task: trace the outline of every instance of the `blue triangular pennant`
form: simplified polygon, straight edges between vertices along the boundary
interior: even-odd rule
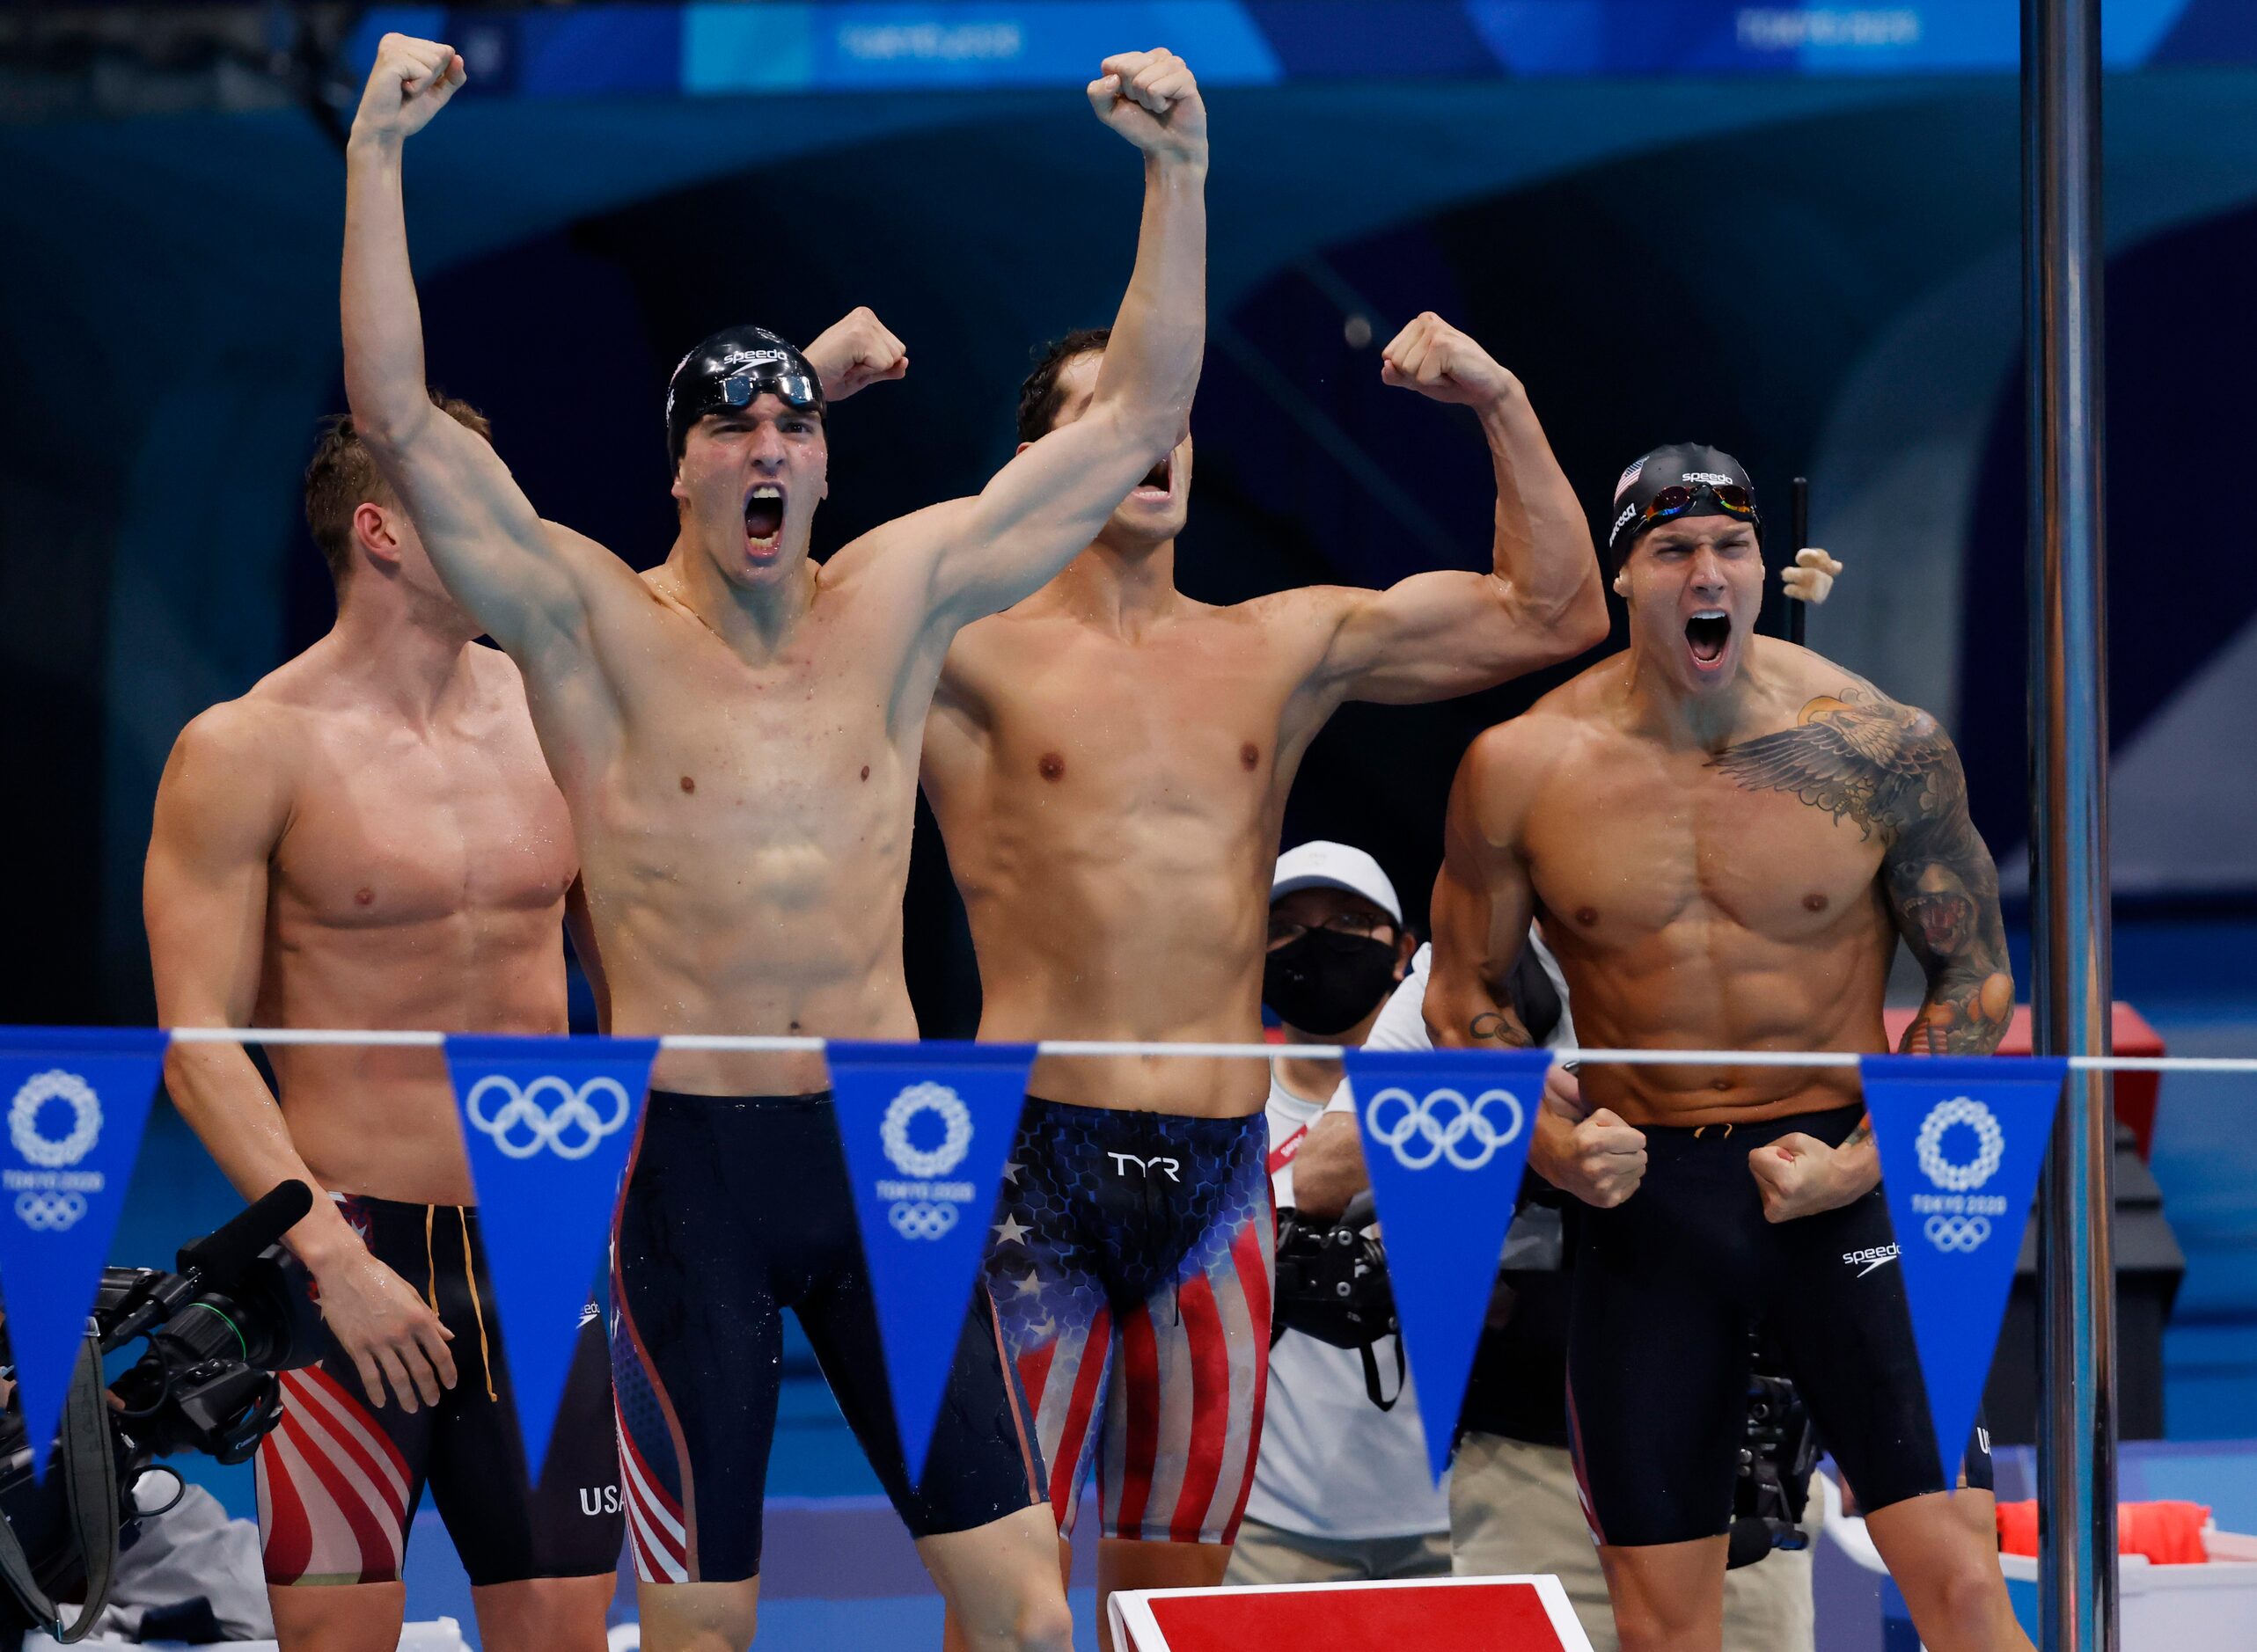
[[[900,1439],[912,1485],[919,1484],[975,1283],[980,1276],[993,1210],[1022,1108],[1036,1047],[1026,1044],[832,1042],[826,1046],[838,1119],[861,1229]]]
[[[482,1238],[503,1328],[504,1348],[531,1477],[537,1485],[577,1342],[581,1319],[607,1242],[623,1168],[635,1138],[657,1042],[655,1039],[451,1034],[444,1044],[478,1199]]]
[[[1345,1063],[1386,1250],[1406,1358],[1418,1387],[1430,1466],[1438,1483],[1449,1461],[1454,1429],[1492,1291],[1500,1252],[1510,1224],[1551,1055],[1547,1051],[1350,1051]]]
[[[1883,1181],[1943,1472],[1950,1485],[1968,1446],[1990,1365],[2066,1069],[2063,1059],[1868,1056],[1860,1064],[1865,1100],[1884,1172]]]
[[[121,1028],[0,1027],[0,1106],[6,1107],[8,1144],[0,1153],[0,1292],[36,1475],[43,1472],[159,1078],[168,1035],[163,1029]]]

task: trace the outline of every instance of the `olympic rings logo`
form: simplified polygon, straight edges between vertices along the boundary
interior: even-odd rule
[[[1927,1218],[1923,1230],[1924,1235],[1937,1249],[1946,1252],[1972,1253],[1986,1242],[1992,1233],[1991,1222],[1983,1216],[1965,1217],[1932,1215]]]
[[[1457,1090],[1440,1086],[1418,1098],[1401,1087],[1389,1087],[1374,1095],[1365,1111],[1365,1126],[1374,1142],[1388,1148],[1404,1169],[1423,1170],[1444,1158],[1460,1170],[1473,1171],[1485,1167],[1498,1151],[1519,1138],[1527,1120],[1523,1106],[1513,1093],[1499,1088],[1484,1091],[1470,1102]],[[1488,1115],[1491,1104],[1500,1104],[1509,1112],[1509,1123],[1501,1130]],[[1393,1104],[1403,1110],[1391,1122],[1382,1122],[1382,1110]]]
[[[958,1211],[953,1204],[917,1200],[895,1202],[887,1210],[890,1224],[905,1239],[912,1240],[936,1240],[949,1232],[958,1222]]]
[[[27,1191],[18,1194],[14,1202],[15,1214],[27,1227],[36,1232],[63,1232],[72,1227],[85,1215],[88,1206],[84,1196],[76,1192]]]
[[[29,1077],[16,1092],[10,1109],[9,1128],[11,1144],[27,1162],[48,1169],[64,1168],[81,1161],[99,1141],[104,1118],[96,1092],[77,1074],[51,1069]],[[60,1138],[47,1137],[40,1129],[39,1115],[43,1103],[58,1099],[68,1102],[73,1112],[72,1128]]]
[[[568,1160],[585,1159],[605,1138],[626,1126],[633,1102],[625,1086],[610,1076],[593,1077],[576,1088],[561,1077],[544,1074],[522,1088],[505,1074],[489,1073],[473,1085],[464,1103],[471,1124],[490,1137],[508,1158],[529,1159],[546,1149]],[[599,1115],[589,1098],[600,1094],[611,1098],[610,1115]],[[490,1119],[483,1110],[489,1096],[506,1095],[507,1100]],[[556,1097],[553,1107],[544,1107],[539,1097]]]
[[[1929,1112],[1917,1134],[1915,1144],[1920,1170],[1932,1184],[1950,1193],[1967,1193],[1982,1188],[1996,1174],[2003,1160],[2005,1137],[1992,1111],[1981,1101],[1963,1096],[1939,1102]],[[1942,1145],[1945,1132],[1957,1124],[1972,1128],[1979,1137],[1976,1158],[1962,1165],[1946,1157]]]
[[[922,1082],[905,1087],[889,1104],[880,1126],[881,1144],[888,1159],[905,1176],[923,1181],[945,1176],[956,1168],[967,1153],[974,1132],[970,1110],[953,1090],[938,1083]],[[928,1151],[917,1148],[909,1139],[909,1124],[923,1113],[936,1113],[943,1122],[944,1139],[939,1147]]]

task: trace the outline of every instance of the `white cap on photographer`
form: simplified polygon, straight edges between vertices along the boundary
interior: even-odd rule
[[[1385,911],[1400,926],[1403,910],[1393,884],[1374,858],[1362,850],[1335,842],[1318,840],[1302,844],[1279,856],[1276,864],[1270,896],[1271,903],[1302,888],[1323,887],[1337,888],[1357,895]]]

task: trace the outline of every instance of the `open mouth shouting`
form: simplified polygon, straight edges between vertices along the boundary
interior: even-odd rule
[[[773,555],[780,549],[780,538],[785,515],[785,500],[781,489],[774,484],[756,485],[745,500],[744,518],[748,547],[754,556],[763,558]]]
[[[1715,669],[1720,665],[1729,643],[1733,626],[1729,615],[1722,609],[1705,609],[1696,613],[1686,621],[1685,632],[1689,647],[1696,666],[1704,670]]]
[[[1131,498],[1138,502],[1151,503],[1164,502],[1172,496],[1173,463],[1172,456],[1160,460],[1132,492]]]

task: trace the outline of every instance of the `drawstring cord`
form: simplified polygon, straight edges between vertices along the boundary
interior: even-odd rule
[[[490,1350],[487,1328],[483,1319],[482,1305],[476,1281],[465,1210],[458,1205],[457,1210],[463,1239],[465,1276],[478,1327],[482,1370],[487,1396],[489,1401],[498,1402],[498,1396],[493,1385]]]

